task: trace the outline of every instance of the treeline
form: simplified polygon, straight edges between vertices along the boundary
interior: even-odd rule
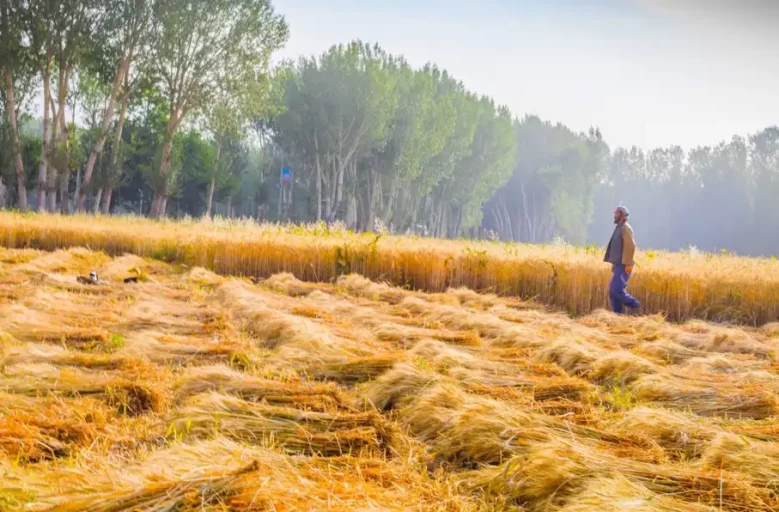
[[[272,110],[269,82],[269,64],[272,54],[287,40],[287,27],[283,17],[275,13],[268,0],[3,0],[0,6],[0,70],[3,96],[2,201],[26,211],[31,204],[27,191],[33,188],[35,209],[67,213],[86,209],[110,211],[115,192],[122,197],[123,187],[131,186],[150,199],[144,211],[157,218],[166,215],[169,199],[179,197],[186,178],[204,178],[214,190],[217,176],[234,167],[249,121]],[[39,93],[43,96],[39,112],[30,112],[31,99]],[[40,129],[24,130],[26,116],[40,121]],[[201,145],[199,132],[209,141]],[[86,118],[77,122],[77,110]]]
[[[167,215],[248,215],[270,220],[344,222],[355,229],[368,230],[382,224],[400,230],[416,229],[435,236],[453,236],[479,228],[483,203],[509,178],[516,157],[510,111],[466,90],[462,84],[434,66],[413,70],[404,60],[360,42],[334,47],[321,56],[270,67],[271,56],[287,38],[287,26],[267,0],[155,0],[72,1],[8,0],[2,9],[3,137],[0,159],[3,186],[2,205],[67,213],[74,211],[132,211],[156,217]],[[29,110],[35,94],[44,96],[40,113]],[[290,173],[281,180],[280,168],[292,169]]]
[[[631,206],[631,215],[640,226],[640,241],[643,246],[674,249],[695,248],[704,250],[736,252],[743,255],[779,256],[779,141],[779,127],[769,127],[747,138],[737,137],[712,147],[698,147],[686,153],[679,147],[655,149],[646,153],[636,148],[630,150],[618,149],[613,152],[601,184],[595,195],[596,210],[600,223],[592,223],[591,239],[601,241],[607,238],[611,228],[606,224],[614,204],[621,202]]]
[[[750,137],[684,153],[680,148],[611,151],[597,128],[581,133],[528,116],[515,119],[506,108],[476,94],[433,64],[416,70],[401,58],[361,41],[333,47],[322,55],[271,65],[273,55],[287,41],[288,26],[268,0],[4,0],[0,5],[0,111],[0,207],[59,212],[133,213],[154,216],[210,215],[245,216],[267,221],[340,222],[355,230],[387,229],[444,237],[475,236],[527,242],[606,243],[613,207],[622,202],[630,207],[641,246],[676,249],[692,245],[709,250],[724,248],[746,254],[779,254],[779,218],[775,199],[779,172],[779,130],[772,127]]]
[[[377,47],[353,43],[346,46],[334,47],[319,58],[301,59],[281,82],[283,97],[282,113],[272,120],[273,140],[284,157],[302,175],[300,180],[304,202],[310,207],[302,214],[307,218],[327,221],[344,220],[348,226],[363,230],[373,229],[377,222],[404,231],[420,225],[432,236],[455,236],[480,225],[482,204],[510,177],[515,157],[515,147],[510,111],[472,93],[445,72],[431,66],[415,71],[401,59],[387,54]]]

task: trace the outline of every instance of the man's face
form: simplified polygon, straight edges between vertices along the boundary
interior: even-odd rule
[[[623,219],[623,213],[621,210],[617,209],[614,213],[614,222],[615,224],[619,224]]]

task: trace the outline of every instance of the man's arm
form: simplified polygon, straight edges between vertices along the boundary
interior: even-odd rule
[[[628,270],[628,274],[634,264],[634,259],[636,246],[632,229],[629,224],[625,224],[623,231],[623,250],[622,263],[627,267],[632,267]]]

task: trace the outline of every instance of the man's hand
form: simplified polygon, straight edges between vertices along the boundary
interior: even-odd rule
[[[631,265],[627,265],[625,268],[626,273],[628,274],[632,274],[633,266]]]

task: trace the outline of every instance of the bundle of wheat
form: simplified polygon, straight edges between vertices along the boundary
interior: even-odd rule
[[[689,410],[701,416],[718,416],[736,418],[762,419],[775,415],[777,411],[777,401],[774,393],[760,386],[734,384],[732,380],[713,375],[706,377],[691,378],[687,375],[652,374],[643,376],[631,385],[631,390],[640,401],[658,404],[678,410]]]
[[[98,373],[93,371],[75,368],[62,369],[49,364],[22,364],[6,367],[0,379],[0,390],[19,395],[34,396],[42,395],[71,397],[80,396],[91,396],[102,399],[123,414],[133,416],[162,410],[165,400],[162,390],[153,388],[150,382],[134,382],[122,377],[105,372]]]
[[[738,376],[740,380],[746,380],[742,377],[748,377],[753,380],[762,380],[768,383],[775,378],[770,370],[770,363],[763,359],[756,358],[751,355],[723,354],[711,354],[704,357],[695,357],[688,360],[681,366],[682,371],[688,371],[692,373],[711,373]]]
[[[294,453],[305,453],[327,455],[356,453],[387,450],[391,444],[391,430],[379,416],[373,413],[332,413],[305,411],[299,409],[248,402],[237,398],[215,393],[203,393],[187,401],[184,406],[175,412],[171,424],[171,432],[176,435],[201,437],[221,433],[233,439],[261,445],[279,443],[284,449]]]
[[[481,339],[477,331],[459,331],[444,329],[436,329],[404,325],[397,323],[385,322],[375,326],[372,331],[373,336],[380,341],[392,342],[403,348],[413,347],[417,342],[424,340],[433,339],[445,342],[449,344],[476,347],[482,345]]]
[[[401,419],[416,435],[426,442],[435,455],[440,459],[466,466],[476,463],[496,464],[527,448],[530,443],[550,440],[553,419],[544,416],[510,408],[497,401],[468,395],[454,385],[438,385],[427,390],[416,400],[401,411]]]
[[[487,494],[504,496],[514,503],[527,506],[532,510],[543,512],[557,510],[577,494],[586,488],[590,480],[596,477],[605,469],[600,465],[592,465],[592,461],[580,450],[571,449],[570,445],[555,440],[532,445],[528,450],[500,465],[464,475],[463,482],[467,487]]]
[[[456,348],[436,340],[423,340],[416,344],[408,353],[411,359],[420,363],[441,374],[467,385],[497,387],[510,387],[517,388],[530,386],[530,382],[526,380],[514,365],[478,357],[462,348]]]
[[[185,277],[185,281],[201,286],[205,286],[214,287],[220,285],[225,282],[225,278],[211,271],[201,267],[195,267],[188,271]]]
[[[441,380],[440,376],[430,371],[409,363],[398,363],[390,370],[374,381],[368,383],[363,390],[362,395],[369,406],[380,411],[386,411],[401,407],[416,396],[422,390]]]
[[[755,484],[772,489],[776,489],[776,483],[779,479],[779,448],[773,443],[751,440],[744,437],[730,433],[721,433],[707,446],[701,459],[701,464],[705,467],[714,470],[723,470],[733,473],[740,473],[749,477]]]
[[[770,322],[763,325],[761,329],[762,333],[770,339],[779,338],[779,322]]]
[[[581,401],[590,393],[593,391],[593,387],[586,381],[582,379],[565,376],[559,377],[533,376],[526,376],[525,379],[531,383],[534,400],[540,401],[559,400],[563,400],[576,402]]]
[[[623,350],[619,350],[606,354],[598,358],[592,365],[592,369],[588,377],[601,384],[618,384],[625,385],[635,381],[644,375],[656,373],[658,369],[654,364],[630,352]]]
[[[351,357],[367,356],[371,355],[371,347],[357,341],[335,336],[332,331],[305,318],[284,313],[270,306],[262,294],[248,290],[245,285],[236,281],[231,281],[219,287],[216,296],[220,303],[232,307],[235,315],[244,325],[246,329],[262,339],[265,347],[277,350],[279,357],[287,361],[296,361],[310,365],[311,360],[329,362],[342,361]]]
[[[717,508],[701,504],[685,502],[673,497],[661,496],[651,491],[642,485],[632,482],[623,476],[617,476],[592,479],[580,493],[572,497],[568,503],[556,512],[590,512],[594,511],[603,512],[716,512]]]
[[[779,425],[773,416],[759,421],[751,420],[744,422],[734,422],[726,426],[727,430],[736,434],[745,436],[750,438],[772,443],[779,442]]]
[[[638,407],[627,412],[623,418],[616,425],[616,432],[640,432],[648,436],[664,448],[671,459],[692,459],[700,457],[708,443],[721,431],[715,423],[708,423],[688,413],[645,407]]]
[[[158,261],[142,258],[133,254],[124,254],[107,262],[103,265],[99,267],[99,275],[112,282],[120,282],[128,276],[135,276],[142,280],[143,276],[148,277],[149,273],[160,274],[170,274],[169,267]]]
[[[338,277],[336,285],[346,290],[349,294],[391,304],[397,304],[410,294],[404,290],[382,283],[377,283],[355,274]]]
[[[17,460],[24,461],[37,461],[69,455],[74,449],[90,447],[99,437],[108,436],[115,442],[120,443],[121,434],[109,425],[116,415],[109,406],[90,397],[63,399],[55,397],[37,398],[10,393],[0,392],[0,451]]]
[[[317,363],[304,370],[306,374],[318,380],[327,380],[347,384],[354,384],[368,381],[376,378],[392,368],[399,362],[406,359],[406,355],[401,352],[393,352],[376,356],[360,357],[349,359],[343,362]]]
[[[476,501],[455,493],[447,481],[429,477],[414,467],[395,462],[343,456],[328,458],[288,456],[266,449],[249,448],[222,438],[173,448],[153,454],[143,466],[112,470],[111,478],[101,478],[86,489],[66,487],[56,495],[48,493],[36,498],[37,504],[56,503],[51,509],[60,511],[123,512],[169,510],[244,510],[251,511],[336,510],[346,512],[362,512],[368,510],[385,510],[397,512],[415,510],[427,510],[439,512],[475,512],[482,509]]]
[[[293,274],[287,272],[283,273],[275,274],[263,281],[261,281],[262,285],[278,293],[281,293],[293,297],[300,297],[309,295],[317,289],[315,285],[298,280]]]
[[[283,382],[253,377],[221,366],[212,366],[188,369],[175,388],[176,395],[181,399],[212,391],[233,395],[250,402],[260,402],[276,405],[290,405],[300,409],[324,411],[341,409],[346,410],[353,409],[342,391],[333,384],[315,384],[309,385],[297,382]]]
[[[744,512],[758,510],[772,512],[779,510],[779,499],[771,490],[755,485],[742,474],[719,471],[702,471],[683,466],[652,464],[614,455],[574,441],[558,438],[547,443],[534,445],[527,451],[500,465],[463,475],[463,483],[466,487],[486,493],[507,496],[519,504],[527,504],[534,510],[555,511],[568,504],[578,504],[577,498],[598,479],[612,475],[621,476],[657,495],[682,498],[687,502],[717,507],[717,510]]]
[[[606,354],[606,351],[594,344],[581,340],[564,338],[555,341],[537,350],[534,356],[535,360],[540,363],[555,363],[568,373],[577,375],[592,371],[595,362]]]
[[[560,436],[569,437],[585,443],[595,443],[602,449],[609,449],[610,443],[616,451],[626,448],[634,450],[654,450],[650,443],[633,433],[617,434],[570,422],[566,419],[543,414],[527,408],[514,407],[504,402],[466,393],[457,385],[443,383],[429,387],[400,411],[399,418],[413,432],[428,444],[438,458],[467,466],[475,462],[497,464],[518,453],[522,453],[537,443],[549,441]],[[649,459],[657,458],[654,453]]]
[[[120,355],[73,352],[58,346],[27,344],[16,349],[9,351],[5,359],[5,364],[12,366],[23,364],[30,364],[43,363],[54,366],[61,366],[81,368],[93,370],[121,370],[124,376],[138,376],[148,375],[155,370],[150,364],[141,359]]]
[[[705,355],[705,352],[692,350],[673,341],[665,339],[661,339],[648,344],[639,345],[634,351],[641,355],[646,355],[658,360],[658,362],[669,364],[679,364],[693,358]]]
[[[411,295],[398,304],[397,310],[400,314],[422,320],[422,327],[434,326],[459,331],[468,331],[477,333],[480,337],[490,341],[497,346],[508,347],[536,347],[543,344],[542,340],[530,329],[501,319],[488,313],[464,310],[459,307],[438,304]]]
[[[699,351],[741,354],[748,354],[763,358],[771,358],[776,348],[775,346],[765,344],[745,332],[732,329],[718,329],[713,332],[709,332],[704,334],[682,333],[674,337],[675,341],[688,348]]]

